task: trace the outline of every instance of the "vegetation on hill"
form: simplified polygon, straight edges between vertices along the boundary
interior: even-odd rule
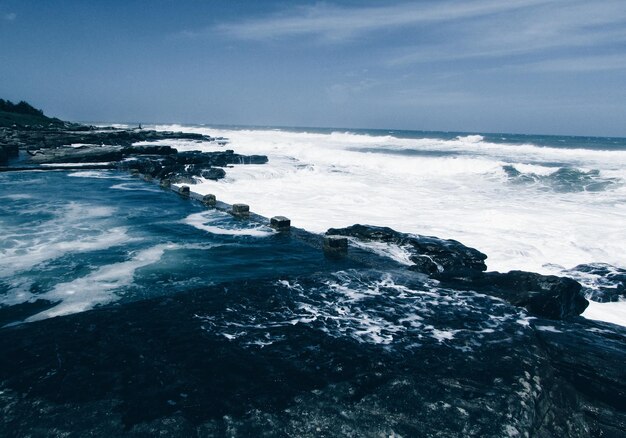
[[[0,127],[20,127],[48,126],[52,125],[56,126],[63,125],[62,121],[56,118],[51,118],[44,115],[43,111],[34,107],[25,101],[21,101],[16,104],[8,100],[0,99]]]
[[[0,111],[12,113],[31,115],[38,116],[45,116],[42,110],[34,108],[33,106],[24,101],[20,101],[19,103],[15,104],[8,100],[0,99]]]

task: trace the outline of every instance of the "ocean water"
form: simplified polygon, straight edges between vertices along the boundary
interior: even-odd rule
[[[227,213],[206,209],[199,203],[185,199],[121,172],[93,171],[71,172],[23,172],[0,174],[0,326],[39,320],[81,312],[100,306],[153,298],[228,281],[275,276],[278,265],[282,275],[303,274],[323,268],[327,262],[320,251],[312,250],[301,242],[275,232],[267,226],[236,220]],[[342,263],[335,262],[335,269],[341,269]]]
[[[614,138],[497,134],[481,134],[404,131],[218,127],[190,125],[156,125],[157,129],[191,131],[230,139],[227,147],[243,154],[267,154],[270,160],[266,165],[236,166],[227,170],[227,178],[216,182],[204,180],[193,188],[200,193],[212,193],[227,203],[243,202],[249,204],[252,210],[266,216],[285,215],[297,226],[315,232],[360,223],[390,227],[400,231],[457,240],[488,254],[487,268],[503,272],[516,269],[556,275],[573,275],[591,289],[597,288],[597,278],[575,269],[579,265],[602,263],[621,269],[626,268],[626,138]],[[608,306],[594,302],[585,315],[626,325],[626,306],[620,302]],[[216,144],[180,141],[167,143],[181,150],[216,150]]]
[[[488,254],[488,269],[502,271],[520,269],[544,273],[556,273],[583,263],[603,262],[622,267],[626,265],[626,146],[626,139],[496,135],[466,135],[414,132],[351,131],[260,129],[235,129],[166,125],[158,129],[181,129],[229,138],[227,147],[243,154],[267,154],[270,160],[267,165],[237,166],[227,171],[227,178],[217,182],[205,181],[194,189],[215,194],[226,202],[246,202],[255,211],[267,216],[283,213],[296,225],[315,232],[358,223],[389,226],[400,231],[455,239]],[[215,145],[180,141],[172,145],[182,150],[215,150]]]
[[[556,321],[530,316],[524,309],[487,295],[445,287],[436,280],[409,270],[407,249],[381,243],[352,245],[346,258],[325,256],[317,236],[297,230],[281,234],[256,221],[238,219],[119,171],[69,171],[5,172],[0,179],[0,436],[524,436],[598,436],[623,422],[622,368],[626,335],[622,327],[592,320]],[[361,223],[389,226],[405,232],[456,239],[487,253],[490,270],[523,269],[570,275],[583,283],[588,296],[596,300],[586,317],[622,324],[624,316],[624,164],[626,148],[623,140],[573,139],[571,146],[557,138],[494,137],[474,135],[365,131],[250,129],[167,125],[158,129],[182,129],[230,138],[226,146],[202,142],[166,141],[180,150],[234,149],[239,153],[268,154],[267,165],[234,165],[223,181],[200,181],[192,190],[215,195],[228,203],[247,202],[257,214],[290,216],[294,225],[319,234],[328,228]]]

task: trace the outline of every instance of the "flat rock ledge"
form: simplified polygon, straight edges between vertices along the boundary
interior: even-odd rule
[[[48,129],[18,129],[8,128],[0,129],[0,164],[18,165],[22,169],[26,166],[32,166],[69,164],[82,165],[108,163],[110,167],[140,173],[151,178],[157,178],[170,183],[180,183],[193,184],[200,178],[216,180],[226,177],[225,167],[237,164],[267,164],[268,158],[263,155],[240,155],[231,150],[219,150],[210,152],[192,151],[181,152],[169,145],[146,143],[151,141],[176,140],[184,140],[206,144],[214,144],[217,150],[227,144],[227,139],[192,133],[144,130],[140,129],[124,130],[112,128],[97,128],[71,124],[71,129],[52,128]],[[26,152],[20,159],[20,151]],[[138,142],[145,143],[141,145],[133,145]]]

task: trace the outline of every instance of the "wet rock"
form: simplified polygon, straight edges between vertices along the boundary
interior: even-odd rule
[[[124,157],[123,148],[120,146],[81,146],[79,147],[63,147],[39,150],[31,153],[31,162],[39,164],[50,163],[85,163],[104,162],[119,161]]]
[[[567,274],[580,281],[583,285],[583,293],[589,298],[595,301],[602,302],[614,302],[626,300],[626,269],[619,268],[608,264],[599,263],[579,265],[566,272]]]
[[[564,324],[557,324],[553,328],[537,330],[537,334],[550,356],[552,366],[558,371],[560,377],[568,381],[580,395],[582,409],[590,426],[590,436],[621,437],[626,429],[626,382],[624,368],[626,361],[626,331],[623,327],[597,322],[583,320]]]
[[[212,168],[208,169],[201,172],[201,176],[206,179],[215,180],[217,180],[225,177],[226,173],[223,169],[219,168]]]
[[[444,275],[475,275],[486,270],[485,260],[488,256],[475,249],[467,247],[455,240],[446,240],[433,237],[412,235],[398,232],[388,227],[379,227],[364,225],[354,225],[349,227],[340,229],[329,229],[326,234],[331,235],[341,235],[355,238],[364,241],[375,241],[398,245],[408,250],[411,254],[411,260],[414,264],[411,269],[422,273]]]
[[[17,144],[10,144],[0,143],[0,163],[5,163],[11,158],[18,156],[19,152]]]
[[[69,123],[61,126],[30,128],[21,127],[7,128],[0,131],[0,143],[9,137],[22,147],[32,149],[53,148],[77,144],[104,145],[130,147],[135,143],[175,139],[181,139],[210,142],[215,141],[212,137],[199,134],[178,132],[142,130],[133,129],[127,130],[112,128],[100,128]]]
[[[326,234],[347,236],[366,242],[371,241],[388,243],[401,247],[410,252],[410,259],[413,263],[410,270],[426,274],[440,281],[443,285],[460,289],[476,291],[505,300],[516,306],[523,307],[534,315],[554,319],[565,319],[580,315],[588,307],[588,302],[584,297],[579,283],[572,279],[520,271],[512,271],[508,273],[486,272],[485,255],[475,249],[467,247],[456,241],[401,233],[389,228],[360,225],[356,225],[341,229],[330,229]]]
[[[534,320],[522,327],[505,306],[492,306],[493,301],[476,295],[468,305],[445,305],[453,300],[442,300],[437,311],[419,313],[426,323],[398,335],[394,343],[382,345],[356,341],[334,324],[343,317],[317,318],[313,322],[283,323],[285,316],[310,309],[334,309],[343,292],[328,287],[328,275],[299,276],[296,288],[283,286],[275,279],[243,281],[207,287],[173,296],[150,299],[0,330],[0,376],[1,434],[11,436],[14,429],[29,432],[43,424],[69,435],[117,436],[140,430],[149,435],[226,435],[234,430],[245,436],[315,436],[324,430],[328,436],[400,435],[404,436],[557,437],[622,436],[626,417],[623,368],[626,340],[623,329],[586,321],[567,323]],[[342,302],[346,312],[353,306],[367,313],[378,307],[389,320],[397,320],[398,306],[386,301],[393,288],[383,294]],[[428,335],[431,323],[439,327],[458,324],[457,338],[442,342]],[[223,335],[240,326],[252,327],[238,337]],[[280,340],[259,346],[250,341],[267,338]],[[497,330],[477,330],[491,324],[499,320]],[[361,321],[349,313],[344,321]],[[479,314],[465,313],[474,304]]]
[[[268,162],[268,158],[265,156],[254,155],[248,156],[236,154],[231,150],[224,151],[206,152],[194,151],[180,152],[177,156],[178,162],[185,164],[196,164],[210,166],[224,167],[228,165],[241,164],[263,164]]]
[[[176,154],[178,151],[170,146],[162,145],[144,145],[140,146],[133,146],[125,148],[123,150],[124,155],[169,155]]]
[[[581,291],[581,285],[574,280],[565,277],[549,276],[523,271],[511,271],[507,273],[490,272],[473,278],[466,283],[468,287],[481,292],[504,299],[514,305],[526,308],[532,314],[552,319],[566,319],[580,315],[588,307],[588,302],[584,297]]]

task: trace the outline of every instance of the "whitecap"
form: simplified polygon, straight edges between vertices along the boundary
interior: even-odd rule
[[[184,219],[183,223],[212,234],[234,236],[268,237],[276,233],[275,231],[264,225],[248,223],[243,224],[238,222],[224,223],[228,216],[224,213],[219,213],[210,211],[191,214]]]
[[[612,302],[601,303],[590,300],[587,309],[583,312],[582,316],[588,319],[601,321],[623,326],[626,327],[626,301]]]

